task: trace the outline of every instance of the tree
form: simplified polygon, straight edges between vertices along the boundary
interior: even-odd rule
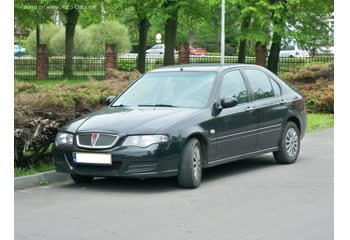
[[[150,26],[150,18],[155,11],[155,9],[159,8],[160,3],[155,0],[125,0],[119,1],[115,4],[119,4],[117,7],[119,11],[117,12],[121,14],[125,12],[125,10],[132,10],[133,15],[136,15],[136,19],[132,19],[132,23],[136,24],[137,31],[138,35],[137,39],[138,43],[138,47],[137,52],[138,52],[137,63],[137,68],[139,72],[144,73],[145,71],[146,52],[147,48],[147,42],[148,34]]]
[[[74,42],[74,38],[75,30],[79,15],[79,10],[73,5],[68,5],[68,9],[65,13],[66,20],[65,25],[65,55],[64,76],[68,78],[73,74],[72,63],[73,56]]]
[[[176,46],[175,43],[176,43],[177,25],[179,8],[179,4],[177,4],[176,0],[166,0],[163,5],[163,7],[167,15],[167,17],[165,21],[165,44],[164,61],[164,65],[174,65],[175,63],[174,54],[174,50]]]
[[[36,28],[36,47],[38,47],[40,43],[40,25],[48,22],[52,19],[51,18],[52,11],[50,11],[44,8],[38,7],[43,5],[45,1],[43,0],[16,0],[14,4],[14,12],[15,16],[16,24],[20,25],[23,27]]]

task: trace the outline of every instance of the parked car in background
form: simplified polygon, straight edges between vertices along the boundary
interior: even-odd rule
[[[334,55],[334,46],[329,46],[325,47],[320,47],[315,49],[315,55]]]
[[[157,44],[155,45],[151,48],[147,50],[146,49],[146,54],[164,54],[165,50],[165,44]]]
[[[206,49],[202,48],[195,48],[191,46],[190,47],[190,55],[208,55],[208,51]]]
[[[295,58],[302,57],[309,57],[309,52],[307,50],[297,46],[298,45],[287,45],[280,50],[279,57],[297,57]]]
[[[157,44],[155,45],[151,48],[147,50],[146,49],[146,54],[164,54],[165,52],[165,44]],[[174,51],[174,55],[176,53],[175,49]]]
[[[107,98],[108,107],[81,117],[67,124],[58,131],[53,148],[53,159],[56,171],[70,173],[73,180],[78,183],[89,182],[95,177],[127,177],[140,178],[177,176],[179,186],[193,189],[200,185],[202,177],[202,169],[258,155],[272,152],[276,161],[282,164],[293,164],[298,158],[301,140],[305,134],[307,114],[303,97],[277,76],[264,68],[255,65],[233,64],[222,65],[218,64],[190,64],[164,67],[149,72],[143,75],[117,97],[111,96]]]
[[[21,45],[16,45],[15,43],[14,48],[14,56],[20,57],[21,56],[22,56],[26,53],[26,49],[20,46]]]

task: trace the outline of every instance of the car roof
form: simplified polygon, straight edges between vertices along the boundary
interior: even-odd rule
[[[199,64],[192,64],[174,65],[161,67],[151,71],[149,72],[159,72],[180,71],[201,71],[206,72],[204,71],[213,72],[220,72],[233,68],[248,67],[263,68],[259,66],[254,64],[229,64],[209,63],[201,63]]]

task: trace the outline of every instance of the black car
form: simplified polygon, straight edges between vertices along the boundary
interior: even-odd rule
[[[197,64],[163,67],[144,74],[117,97],[108,97],[108,107],[77,119],[64,126],[57,135],[53,149],[53,159],[56,167],[56,171],[70,173],[74,182],[89,182],[96,176],[108,177],[113,176],[142,178],[176,176],[181,187],[195,188],[199,186],[202,178],[202,169],[224,163],[271,152],[278,163],[290,164],[296,161],[300,148],[300,141],[304,135],[307,123],[306,118],[307,114],[303,97],[275,75],[264,68],[254,65],[233,64],[229,65]]]

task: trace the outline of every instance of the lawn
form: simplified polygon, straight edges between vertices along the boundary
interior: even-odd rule
[[[38,173],[43,172],[54,170],[54,166],[52,162],[51,164],[40,163],[36,166],[31,167],[33,168],[25,169],[15,168],[14,171],[14,176],[17,177],[30,175]]]
[[[313,131],[322,129],[335,126],[334,125],[334,115],[332,114],[327,114],[313,113],[309,113],[308,116],[308,121],[307,132],[311,132]]]
[[[76,79],[64,80],[60,79],[62,80],[20,80],[20,81],[28,83],[32,83],[40,86],[43,85],[54,85],[66,82],[69,85],[73,85],[85,82],[90,80],[84,79]]]

